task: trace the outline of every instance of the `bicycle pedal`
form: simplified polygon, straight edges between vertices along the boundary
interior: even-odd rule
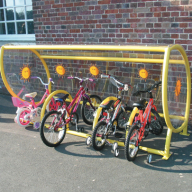
[[[123,136],[123,134],[121,133],[116,132],[114,135],[116,138],[122,138]]]

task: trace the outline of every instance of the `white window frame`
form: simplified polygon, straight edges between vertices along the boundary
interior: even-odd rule
[[[27,19],[26,14],[26,8],[27,6],[31,6],[33,5],[26,4],[26,0],[24,0],[25,4],[26,5],[22,5],[16,6],[15,4],[15,0],[13,0],[14,5],[12,6],[5,6],[5,0],[3,0],[3,7],[0,8],[3,9],[4,13],[4,21],[0,21],[0,23],[5,23],[5,28],[6,34],[0,34],[0,41],[35,41],[35,34],[28,34],[28,29],[27,22],[29,21],[33,21],[33,19]],[[25,19],[21,20],[16,20],[16,8],[19,7],[24,7],[25,9]],[[17,27],[17,25],[16,27],[18,21],[21,22],[25,22],[26,30],[26,34],[18,34]],[[8,8],[13,8],[14,10],[14,20],[9,20],[7,21],[6,15],[6,11],[4,11]],[[15,30],[16,34],[8,34],[7,25],[7,23],[14,23],[15,25]]]

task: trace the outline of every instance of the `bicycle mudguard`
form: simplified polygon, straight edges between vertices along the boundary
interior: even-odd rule
[[[12,97],[12,102],[15,107],[26,107],[30,105],[30,103],[26,101],[23,101],[17,97]]]

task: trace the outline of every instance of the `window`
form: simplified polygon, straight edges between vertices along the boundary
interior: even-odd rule
[[[35,40],[35,38],[33,20],[32,0],[0,0],[0,40]]]

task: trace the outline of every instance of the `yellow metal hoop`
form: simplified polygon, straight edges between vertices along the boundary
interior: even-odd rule
[[[183,48],[179,45],[174,45],[170,47],[169,47],[165,50],[164,61],[163,65],[162,84],[162,103],[164,115],[165,120],[168,127],[169,128],[175,133],[179,133],[183,130],[185,131],[183,132],[187,134],[187,127],[190,109],[191,96],[191,92],[188,90],[191,90],[191,78],[189,64],[187,56]],[[178,50],[181,54],[182,55],[185,62],[184,63],[186,71],[187,77],[187,97],[186,108],[185,112],[184,123],[179,128],[175,129],[172,125],[170,119],[168,107],[167,94],[167,81],[168,77],[169,59],[171,50]]]

